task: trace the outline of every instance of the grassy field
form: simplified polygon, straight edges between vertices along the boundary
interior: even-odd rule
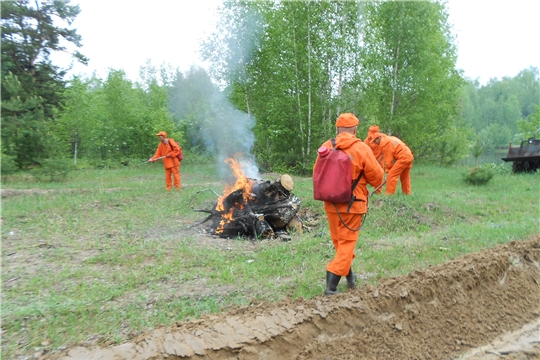
[[[80,170],[72,173],[65,183],[39,183],[24,173],[2,184],[2,358],[17,358],[45,351],[52,351],[80,342],[119,342],[156,327],[259,301],[274,301],[321,295],[324,289],[325,266],[334,254],[321,202],[312,200],[312,179],[295,177],[295,193],[302,201],[302,215],[310,230],[292,234],[292,241],[271,240],[223,239],[205,235],[201,226],[192,226],[206,217],[193,209],[209,208],[217,199],[213,192],[222,193],[224,182],[218,178],[214,165],[186,161],[182,167],[183,191],[168,193],[164,190],[164,173],[160,163],[112,170]],[[442,168],[416,164],[412,171],[413,196],[374,197],[357,245],[356,258],[353,265],[362,283],[377,283],[380,279],[403,274],[511,240],[521,240],[540,232],[540,174],[517,174],[501,171],[485,186],[467,185],[461,180],[466,168]],[[265,174],[265,179],[275,179],[278,174]]]

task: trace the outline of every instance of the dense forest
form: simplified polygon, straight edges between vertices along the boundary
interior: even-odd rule
[[[334,120],[341,112],[354,112],[361,120],[359,133],[362,138],[371,124],[378,124],[383,132],[399,136],[411,147],[417,160],[450,165],[467,156],[471,145],[482,143],[488,152],[532,136],[540,126],[540,77],[538,68],[523,69],[515,78],[491,79],[485,86],[472,79],[465,79],[456,65],[456,47],[444,1],[418,2],[386,1],[381,2],[327,1],[225,1],[220,10],[220,21],[214,34],[201,44],[201,57],[213,64],[209,70],[194,67],[185,73],[167,66],[155,67],[150,60],[140,66],[140,78],[132,82],[121,69],[111,69],[103,80],[95,75],[66,78],[67,70],[51,63],[50,54],[57,51],[71,52],[74,60],[85,63],[89,60],[79,52],[82,39],[71,25],[81,9],[67,1],[22,1],[1,1],[2,31],[1,47],[2,111],[1,137],[2,174],[56,163],[104,167],[132,164],[152,156],[156,147],[155,132],[165,131],[182,145],[185,153],[209,155],[219,161],[231,156],[244,156],[263,171],[287,171],[299,174],[310,174],[318,146],[335,133]]]

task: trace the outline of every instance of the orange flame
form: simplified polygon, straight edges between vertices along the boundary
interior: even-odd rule
[[[223,202],[228,195],[235,191],[239,189],[243,189],[243,200],[245,204],[251,197],[251,191],[253,184],[252,180],[248,179],[245,174],[241,168],[241,166],[235,158],[229,158],[224,161],[232,168],[236,181],[234,185],[227,186],[223,192],[223,195],[219,197],[216,206],[216,210],[221,212],[225,210]],[[224,226],[233,220],[233,214],[234,208],[231,208],[227,214],[223,214],[220,224],[216,230],[216,233],[220,233],[224,231]],[[241,210],[243,208],[243,204],[240,207]]]
[[[225,161],[231,168],[236,179],[235,185],[227,186],[225,189],[222,196],[219,197],[216,208],[219,212],[224,210],[223,203],[224,199],[231,193],[239,189],[243,189],[243,199],[246,203],[251,197],[250,195],[253,183],[250,179],[247,178],[240,165],[237,160],[232,158],[225,159]]]
[[[216,233],[222,233],[224,230],[224,226],[231,221],[232,221],[233,217],[233,213],[234,209],[232,207],[229,212],[226,214],[222,215],[222,220],[221,220],[219,225],[216,229]]]

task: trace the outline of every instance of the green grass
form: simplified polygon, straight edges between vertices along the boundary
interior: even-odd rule
[[[321,202],[312,200],[312,179],[295,177],[295,193],[301,200],[311,231],[292,235],[292,241],[211,238],[192,226],[206,216],[194,209],[209,208],[225,185],[218,178],[214,164],[187,164],[182,166],[182,193],[165,193],[162,166],[155,164],[111,170],[82,170],[71,173],[68,181],[63,183],[37,183],[28,175],[20,174],[3,184],[2,215],[2,356],[8,358],[29,356],[38,351],[50,351],[92,338],[109,342],[121,342],[143,331],[210,313],[263,300],[274,301],[321,295],[324,289],[325,266],[334,254]],[[522,240],[540,232],[540,175],[499,173],[485,186],[468,185],[461,180],[466,169],[414,165],[412,172],[413,195],[375,196],[370,200],[370,210],[359,238],[354,266],[361,283],[377,283],[380,279],[403,274],[447,261],[456,257],[513,240]],[[268,174],[267,179],[277,178],[276,174]],[[6,189],[20,190],[15,194]]]

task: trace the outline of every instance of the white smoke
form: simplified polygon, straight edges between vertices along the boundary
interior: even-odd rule
[[[234,158],[240,163],[245,174],[248,178],[259,179],[260,177],[258,167],[256,163],[255,158],[251,152],[255,141],[255,137],[253,133],[252,129],[255,124],[255,119],[247,114],[235,108],[225,97],[222,92],[216,90],[208,101],[210,119],[207,119],[206,126],[201,129],[201,135],[203,138],[207,149],[216,157],[219,175],[223,178],[232,178],[232,172],[229,166],[224,161],[229,158]]]
[[[228,158],[233,158],[240,164],[245,175],[250,178],[259,179],[259,171],[254,157],[251,153],[255,140],[252,129],[255,124],[255,119],[249,115],[235,108],[226,98],[222,91],[216,89],[208,99],[209,111],[209,126],[201,129],[206,146],[217,158],[219,175],[231,179],[232,170],[224,161]],[[214,59],[218,65],[223,60],[224,66],[215,66],[216,79],[230,78],[233,74],[245,73],[237,70],[246,66],[253,51],[257,46],[259,39],[264,32],[264,20],[260,13],[258,6],[252,6],[247,2],[230,2],[219,8],[220,18],[216,31],[206,41],[206,49],[213,49],[207,53],[210,60]],[[247,79],[235,77],[234,81],[246,85]],[[219,56],[214,57],[218,52]]]

